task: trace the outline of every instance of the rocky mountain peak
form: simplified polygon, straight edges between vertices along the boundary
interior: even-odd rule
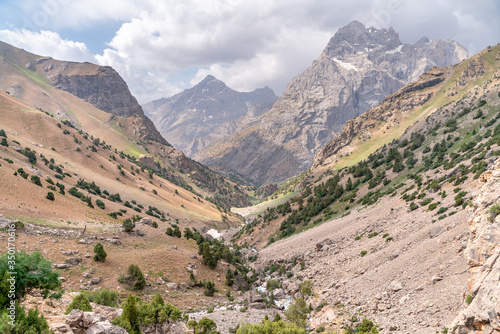
[[[393,93],[406,84],[416,81],[422,73],[434,67],[440,67],[455,64],[471,56],[467,50],[454,41],[421,39],[417,44],[410,45],[402,43],[397,32],[393,28],[385,29],[366,28],[361,22],[355,21],[340,29],[330,40],[324,51],[312,65],[289,83],[287,88],[270,111],[265,114],[259,122],[259,126],[235,135],[234,144],[227,144],[230,140],[226,140],[224,145],[214,145],[212,150],[202,152],[196,157],[200,162],[230,169],[249,178],[257,184],[278,182],[298,174],[311,166],[315,153],[329,142],[343,127],[345,123],[379,104],[385,97]]]
[[[420,46],[425,44],[431,41],[428,37],[424,36],[420,38],[414,45],[416,45]]]
[[[357,21],[353,21],[346,26],[340,29],[330,40],[325,50],[326,54],[338,54],[343,52],[356,53],[368,52],[372,49],[378,48],[391,49],[395,48],[403,43],[399,40],[399,35],[393,28],[385,29],[367,28],[361,23]]]
[[[212,75],[207,75],[204,79],[192,88],[190,88],[194,90],[199,89],[204,89],[206,93],[210,94],[215,92],[216,93],[224,89],[228,88],[224,82],[218,79]]]
[[[203,80],[193,87],[171,97],[153,101],[144,105],[145,111],[151,118],[166,139],[189,156],[193,155],[214,141],[231,134],[245,124],[250,124],[255,119],[270,109],[277,98],[272,89],[266,87],[249,92],[239,92],[230,88],[222,81],[211,75],[207,75]]]

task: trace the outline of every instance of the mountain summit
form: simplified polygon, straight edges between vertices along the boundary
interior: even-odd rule
[[[144,109],[166,139],[190,157],[214,141],[221,139],[252,123],[254,119],[270,109],[277,98],[273,91],[268,87],[263,88],[247,93],[236,91],[226,86],[224,82],[211,75],[207,75],[203,80],[193,87],[171,97],[153,101],[144,105]]]
[[[311,165],[315,152],[326,144],[335,134],[341,130],[345,122],[365,112],[380,103],[382,99],[408,83],[416,80],[427,70],[433,67],[455,64],[471,56],[465,48],[454,41],[446,40],[437,40],[431,41],[425,38],[412,45],[402,43],[394,29],[383,29],[367,28],[359,22],[355,21],[340,29],[331,39],[318,59],[300,75],[294,78],[269,112],[264,115],[258,124],[220,142],[215,143],[193,157],[197,160],[212,166],[216,165],[231,169],[248,178],[257,184],[262,184],[281,181],[305,170]]]

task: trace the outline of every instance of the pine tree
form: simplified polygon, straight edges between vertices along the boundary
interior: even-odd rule
[[[234,275],[230,268],[228,267],[227,271],[225,276],[226,278],[225,284],[229,286],[232,286],[234,283]]]
[[[346,184],[346,189],[345,187],[346,192],[349,191],[351,191],[353,187],[352,181],[350,177],[349,177]]]
[[[94,251],[95,255],[93,259],[97,262],[105,262],[105,260],[107,256],[107,254],[104,249],[101,243],[97,243],[94,248]]]

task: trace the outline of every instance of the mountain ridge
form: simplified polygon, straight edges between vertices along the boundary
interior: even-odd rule
[[[315,152],[328,142],[342,127],[346,121],[359,115],[378,104],[386,96],[400,88],[403,84],[415,79],[426,70],[437,65],[443,66],[458,62],[461,58],[471,54],[455,42],[437,40],[424,43],[424,39],[412,45],[401,43],[398,34],[392,29],[383,29],[365,28],[360,22],[354,22],[339,30],[331,39],[318,59],[300,75],[294,78],[269,112],[263,115],[256,130],[251,132],[238,146],[230,146],[231,137],[215,143],[195,155],[195,159],[210,166],[219,165],[232,169],[259,184],[278,182],[306,170],[312,162]],[[285,161],[290,161],[291,169],[285,169],[267,164],[259,165],[262,160],[258,156],[270,154],[255,145],[255,137],[260,137],[274,152],[279,151]],[[252,156],[254,163],[248,164],[248,155]]]
[[[277,97],[269,87],[260,88],[250,92],[238,92],[228,87],[225,83],[211,75],[207,75],[203,80],[193,87],[171,97],[159,99],[145,104],[144,108],[147,114],[157,126],[164,137],[176,147],[189,156],[192,156],[213,142],[232,134],[240,129],[252,124],[265,112],[272,106]]]

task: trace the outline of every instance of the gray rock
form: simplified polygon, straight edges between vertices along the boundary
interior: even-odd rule
[[[54,331],[55,334],[74,334],[74,333],[71,328],[68,324],[53,324],[50,326],[50,330]]]
[[[71,267],[71,265],[66,263],[62,264],[55,264],[54,267],[56,269],[66,269]]]
[[[444,231],[444,229],[440,226],[435,226],[431,228],[429,232],[429,237],[432,238],[436,237],[443,233]]]
[[[277,289],[273,290],[274,299],[278,300],[283,299],[286,297],[285,291],[282,289]]]
[[[153,221],[152,220],[152,219],[148,217],[145,217],[141,219],[139,223],[151,226]]]
[[[66,323],[71,327],[82,327],[83,325],[83,320],[84,312],[80,310],[76,309],[73,309],[68,315],[66,319]]]
[[[116,326],[112,324],[108,321],[104,321],[102,322],[98,322],[93,325],[86,330],[85,333],[88,334],[128,334],[126,330],[118,326]]]
[[[250,303],[259,303],[264,301],[263,297],[256,291],[252,290],[245,293],[245,297],[249,302]]]
[[[101,278],[102,277],[95,277],[91,279],[90,283],[94,285],[98,284],[99,282],[100,284]]]
[[[389,289],[395,292],[396,292],[402,289],[403,287],[401,282],[399,281],[392,281],[389,286]]]
[[[250,308],[257,309],[266,309],[266,304],[262,302],[253,302],[255,303],[251,303],[247,306]]]
[[[82,258],[80,257],[72,257],[65,260],[66,263],[71,265],[73,266],[78,265],[81,261],[82,263]]]
[[[168,288],[166,289],[173,290],[179,290],[179,284],[175,283],[167,283],[166,287]]]

